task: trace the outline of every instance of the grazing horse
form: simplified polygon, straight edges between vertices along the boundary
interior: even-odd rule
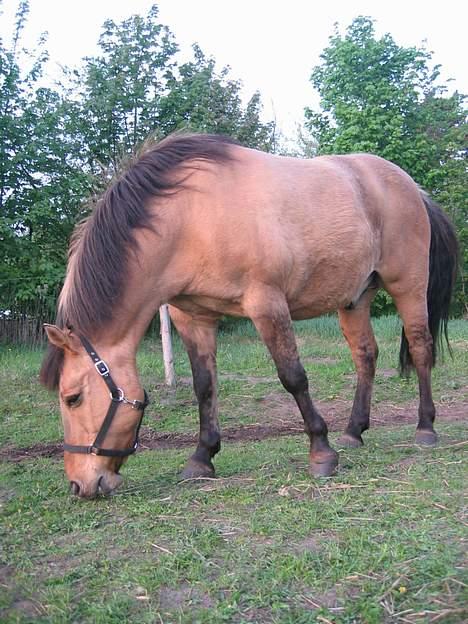
[[[77,227],[72,239],[66,278],[59,300],[56,325],[45,326],[50,344],[41,372],[42,382],[50,388],[58,388],[65,436],[65,469],[74,493],[85,498],[114,490],[122,480],[118,472],[125,458],[134,451],[147,397],[139,382],[136,366],[137,348],[160,305],[169,302],[171,317],[189,354],[200,415],[199,444],[183,470],[183,478],[214,476],[213,456],[220,450],[216,371],[216,333],[218,319],[223,315],[250,317],[273,358],[281,383],[293,396],[301,412],[310,442],[310,468],[313,475],[330,476],[338,464],[338,454],[329,446],[326,424],[311,401],[307,378],[298,353],[291,320],[312,318],[336,310],[357,370],[357,386],[350,419],[341,442],[349,446],[362,445],[362,433],[368,428],[371,394],[378,349],[370,322],[370,305],[378,289],[383,287],[392,297],[403,322],[400,364],[403,373],[414,367],[418,376],[420,401],[416,440],[419,444],[435,444],[434,409],[430,381],[440,329],[446,334],[449,305],[457,268],[457,243],[453,227],[439,207],[398,166],[372,155],[321,156],[310,160],[280,157],[241,147],[232,140],[217,136],[177,134],[147,148],[110,186],[88,219]]]

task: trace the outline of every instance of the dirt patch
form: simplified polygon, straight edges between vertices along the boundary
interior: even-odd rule
[[[336,358],[329,356],[318,356],[310,355],[308,356],[302,356],[301,358],[302,362],[309,364],[332,365],[337,364],[340,360]]]
[[[10,606],[0,610],[0,621],[19,621],[19,615],[32,621],[44,613],[44,608],[38,601],[22,596],[22,588],[16,582],[15,575],[15,571],[13,567],[9,565],[0,565],[0,588],[11,596],[12,601]]]
[[[250,384],[250,385],[263,384],[269,384],[277,382],[277,377],[259,376],[246,375],[231,373],[226,373],[224,374],[220,374],[219,377],[220,382],[225,380],[232,381],[238,381]]]
[[[393,368],[388,368],[390,369],[378,369],[376,372],[376,376],[379,377],[390,378],[399,376],[399,374],[398,370]]]
[[[93,566],[97,563],[95,537],[91,534],[87,534],[80,531],[74,531],[58,535],[51,538],[49,552],[42,560],[41,566],[36,571],[36,579],[42,581],[53,578],[62,577],[71,572],[85,575],[87,565]],[[170,552],[171,545],[159,538],[157,548],[153,543],[150,549],[148,545],[135,543],[130,545],[121,543],[115,535],[107,534],[104,545],[101,545],[102,551],[101,561],[118,562],[122,563],[129,562],[136,557],[139,561],[146,559],[156,562],[164,552]],[[108,524],[111,528],[119,521],[116,517],[108,521],[103,519],[100,524]]]
[[[286,425],[292,430],[296,429],[301,432],[304,431],[302,418],[295,402],[291,395],[285,392],[283,393],[272,392],[260,398],[256,399],[256,409],[259,421],[255,424],[273,428],[278,427],[280,428]],[[348,420],[351,407],[351,402],[337,399],[329,401],[314,401],[315,405],[328,424],[330,430],[339,430]]]
[[[389,473],[396,472],[400,473],[404,471],[409,471],[414,464],[420,464],[420,459],[419,455],[415,454],[416,455],[411,455],[407,457],[400,458],[398,462],[389,465],[387,469]]]
[[[319,593],[312,594],[306,590],[300,597],[300,604],[308,610],[313,611],[325,608],[335,610],[340,609],[341,601],[338,597],[336,590],[332,588],[326,591],[322,591]],[[330,620],[322,619],[325,623]]]
[[[0,487],[0,509],[6,503],[13,499],[15,495],[15,491]],[[1,580],[1,575],[0,577],[0,582]]]
[[[277,383],[278,379],[276,376],[257,376],[232,373],[218,373],[218,380],[221,384],[224,381],[236,381],[246,383],[250,385]],[[192,377],[177,377],[177,383],[186,386],[193,387],[193,382]]]
[[[62,454],[63,450],[60,443],[49,443],[45,444],[39,443],[28,447],[19,448],[9,445],[5,445],[0,451],[0,461],[10,461],[15,462],[22,461],[27,459],[43,457],[54,457]]]
[[[305,553],[318,553],[322,550],[322,545],[321,541],[315,536],[309,536],[303,540],[299,543],[293,545],[293,552],[299,555],[303,555]]]
[[[8,565],[0,565],[0,588],[1,586],[5,587],[9,587],[10,583],[12,582],[12,578],[14,574],[14,569],[12,566]]]
[[[158,594],[160,610],[165,611],[184,610],[192,605],[196,605],[207,609],[213,607],[213,601],[207,593],[201,591],[197,588],[188,584],[179,584],[177,588],[163,587],[160,589]]]
[[[264,439],[292,435],[304,435],[304,429],[299,412],[293,400],[289,395],[272,393],[258,401],[262,408],[262,413],[268,415],[268,421],[226,428],[222,430],[222,438],[224,442],[260,441]],[[371,416],[371,427],[395,427],[408,424],[416,424],[418,407],[417,400],[402,404],[380,403],[374,406]],[[143,427],[140,438],[140,451],[189,447],[196,444],[198,436],[191,433],[169,432],[159,432]],[[8,445],[0,449],[0,460],[14,462],[43,457],[56,457],[63,454],[62,443],[46,443],[20,448]],[[317,401],[316,405],[327,423],[330,431],[342,431],[348,421],[350,406],[348,401],[335,400],[326,402]],[[468,407],[467,403],[452,403],[439,406],[437,412],[437,422],[459,422],[466,421]]]
[[[223,430],[223,442],[248,441],[259,441],[267,438],[304,433],[304,427],[293,427],[285,423],[284,425],[263,425],[259,424],[241,425],[237,428],[228,428]],[[198,434],[173,432],[165,433],[158,433],[144,427],[141,432],[139,452],[147,450],[181,448],[197,445]],[[5,446],[0,451],[0,460],[16,462],[41,457],[54,457],[63,455],[62,443],[39,444],[24,448],[17,448],[13,446]]]
[[[11,616],[15,617],[15,621],[20,621],[16,619],[19,616],[26,617],[26,619],[31,621],[44,614],[44,608],[38,603],[31,600],[23,599],[17,599],[9,609],[5,609],[2,613],[0,609],[0,616],[5,616],[5,622]]]
[[[240,614],[234,615],[232,620],[233,624],[243,623],[247,622],[251,622],[257,624],[271,624],[278,621],[274,616],[271,607],[250,607],[250,606],[243,609],[241,608]]]
[[[301,556],[305,553],[320,553],[327,542],[336,542],[338,538],[336,532],[332,531],[315,531],[300,541],[291,544],[291,549],[294,554]]]

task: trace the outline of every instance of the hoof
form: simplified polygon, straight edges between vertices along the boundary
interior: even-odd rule
[[[185,480],[201,478],[215,478],[215,471],[214,467],[212,463],[206,464],[197,461],[193,459],[189,459],[182,472],[180,476],[180,480]]]
[[[435,431],[428,430],[424,430],[416,430],[415,439],[416,444],[420,445],[429,446],[436,446],[438,441],[438,437]]]
[[[328,453],[322,457],[316,455],[310,462],[310,473],[315,477],[328,477],[333,475],[338,465],[338,454],[334,451],[332,455]]]
[[[347,433],[345,433],[337,439],[337,444],[340,446],[346,448],[358,448],[364,445],[363,441],[361,437],[357,438]]]

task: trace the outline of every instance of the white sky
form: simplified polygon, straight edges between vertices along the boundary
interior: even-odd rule
[[[296,122],[302,122],[304,105],[317,106],[318,99],[309,82],[311,68],[319,62],[319,54],[327,44],[335,22],[339,22],[342,33],[356,15],[366,15],[375,18],[377,34],[390,32],[399,45],[418,46],[426,39],[428,49],[434,52],[433,61],[442,65],[442,81],[453,78],[452,88],[468,94],[468,73],[466,55],[468,4],[462,0],[323,0],[319,2],[310,0],[158,0],[160,22],[169,26],[186,57],[193,42],[197,42],[205,53],[215,57],[219,66],[231,65],[231,77],[242,79],[247,97],[256,89],[260,90],[267,118],[275,116],[279,126],[288,134],[292,133]],[[30,46],[42,31],[49,31],[47,46],[53,64],[77,65],[82,57],[97,53],[97,42],[103,21],[108,18],[119,21],[135,13],[145,14],[155,0],[30,0],[31,10],[25,35],[26,44]],[[11,30],[11,16],[17,5],[17,0],[3,0],[3,14],[0,18],[0,34],[5,37]]]

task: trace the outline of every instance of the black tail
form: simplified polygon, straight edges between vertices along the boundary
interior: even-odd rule
[[[450,353],[451,353],[447,328],[450,303],[455,284],[458,267],[458,243],[454,227],[442,209],[425,193],[421,191],[421,196],[425,205],[430,222],[431,230],[431,235],[429,265],[429,279],[427,295],[429,329],[433,339],[432,354],[433,352],[432,365],[435,365],[438,348],[442,350],[444,336]],[[404,375],[408,375],[413,366],[412,360],[407,339],[403,328],[400,351],[400,372]]]

